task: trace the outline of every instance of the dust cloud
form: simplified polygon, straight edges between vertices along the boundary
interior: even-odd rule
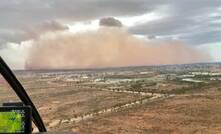
[[[202,53],[188,46],[178,42],[149,42],[135,37],[131,34],[121,29],[117,28],[101,28],[97,31],[94,31],[82,33],[59,33],[51,35],[45,36],[35,41],[30,50],[26,62],[25,69],[65,69],[88,68],[96,68],[115,67],[130,66],[151,65],[174,64],[178,64],[199,62],[208,61],[208,55]]]

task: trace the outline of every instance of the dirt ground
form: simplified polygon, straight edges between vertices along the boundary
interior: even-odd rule
[[[159,92],[156,88],[156,94],[150,93],[153,95],[147,96],[143,95],[136,90],[133,92],[126,89],[128,87],[128,83],[124,83],[121,85],[115,85],[110,87],[122,86],[121,90],[126,92],[117,92],[117,90],[108,89],[111,84],[95,84],[90,82],[81,84],[59,81],[54,81],[54,77],[46,78],[42,79],[41,77],[19,77],[19,79],[25,88],[39,111],[46,126],[49,131],[70,131],[77,132],[81,134],[145,134],[152,133],[161,134],[193,134],[210,133],[214,134],[221,133],[221,85],[219,82],[211,83],[204,85],[197,85],[193,86],[189,83],[181,84],[174,82],[169,82],[165,81],[157,87],[161,89]],[[17,97],[5,82],[1,79],[0,88],[1,92],[0,97],[0,102],[18,101]],[[146,97],[149,101],[141,102],[137,100],[141,100]],[[142,90],[142,92],[148,92],[148,90]],[[160,92],[164,90],[169,92]],[[102,88],[107,88],[106,91]],[[147,89],[151,87],[146,87]]]
[[[177,133],[188,134],[192,133],[197,134],[205,133],[206,134],[210,133],[215,134],[221,133],[221,85],[217,85],[217,87],[206,87],[207,89],[200,93],[181,95],[175,96],[170,98],[158,100],[136,107],[105,115],[89,120],[81,122],[77,124],[67,124],[56,129],[65,129],[79,132],[80,133],[93,134],[91,133],[112,134],[118,133],[129,134],[133,134],[137,133],[141,134],[156,133],[168,134],[172,133],[177,134]]]

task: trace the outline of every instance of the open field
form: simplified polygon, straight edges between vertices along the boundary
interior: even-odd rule
[[[101,70],[68,70],[64,71],[60,70],[54,71],[16,71],[16,75],[23,85],[38,109],[49,131],[57,130],[61,131],[66,130],[89,134],[98,133],[105,133],[109,134],[113,133],[126,133],[130,134],[141,133],[196,133],[221,133],[221,81],[221,74],[218,72],[211,72],[211,67],[202,68],[200,65],[200,72],[196,72],[198,67],[189,67],[190,68],[181,66],[175,67],[165,66],[161,67],[137,67]],[[2,78],[0,80],[0,103],[19,100]]]
[[[141,133],[145,134],[150,133],[160,133],[164,134],[177,133],[187,133],[185,134],[194,133],[221,133],[221,97],[221,90],[216,88],[211,87],[207,90],[203,92],[194,94],[180,95],[165,99],[161,99],[144,104],[133,108],[125,109],[119,112],[105,115],[73,125],[72,124],[60,126],[59,130],[64,127],[66,129],[77,131],[84,133],[121,133],[128,134]]]

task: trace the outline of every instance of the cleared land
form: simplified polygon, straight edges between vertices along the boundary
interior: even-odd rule
[[[216,73],[207,75],[192,75],[191,71],[179,70],[175,72],[169,70],[165,67],[155,70],[152,68],[145,69],[144,67],[141,68],[128,68],[119,71],[116,69],[112,70],[78,71],[20,72],[16,73],[19,79],[36,105],[49,131],[59,130],[58,131],[66,130],[87,134],[104,133],[109,134],[122,133],[127,134],[144,133],[142,134],[151,133],[205,133],[221,133],[221,86],[220,81],[221,75]],[[0,78],[0,102],[18,101],[16,95],[12,92],[7,84]],[[183,79],[193,79],[193,81],[183,81]],[[194,71],[198,70],[193,68]]]

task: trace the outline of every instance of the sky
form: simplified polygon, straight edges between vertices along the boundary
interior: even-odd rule
[[[26,63],[26,59],[30,49],[35,42],[40,39],[55,33],[64,32],[79,33],[98,30],[101,26],[115,27],[119,27],[137,38],[147,41],[169,42],[174,41],[179,41],[211,56],[210,61],[215,62],[221,62],[221,0],[79,0],[81,1],[73,0],[0,0],[0,14],[1,18],[0,25],[0,54],[10,65],[13,69],[23,69]]]

